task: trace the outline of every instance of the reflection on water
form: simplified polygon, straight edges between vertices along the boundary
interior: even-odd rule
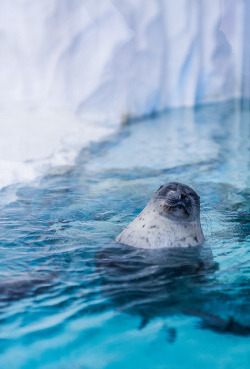
[[[118,248],[116,245],[97,252],[96,256],[95,263],[102,278],[102,287],[104,295],[111,298],[113,303],[117,308],[127,312],[139,314],[144,322],[161,315],[165,316],[171,314],[187,313],[196,306],[197,312],[199,309],[195,300],[196,294],[200,300],[201,286],[206,283],[206,276],[212,271],[216,269],[212,256],[211,249],[202,246],[198,246],[191,249],[184,248],[152,250],[144,250],[122,245]]]
[[[191,248],[183,248],[155,250],[142,250],[122,245],[118,250],[117,246],[97,252],[96,263],[99,273],[102,277],[102,286],[103,294],[111,299],[113,304],[117,309],[141,316],[139,328],[143,328],[150,320],[160,316],[183,314],[192,315],[201,318],[200,326],[220,332],[226,332],[246,336],[250,334],[250,326],[246,325],[245,317],[241,320],[236,320],[233,316],[238,307],[234,297],[227,295],[227,299],[233,309],[229,311],[224,308],[225,295],[208,287],[216,282],[216,275],[212,275],[218,269],[218,265],[214,262],[211,249],[205,245]],[[239,305],[242,307],[242,300]]]
[[[116,136],[81,153],[74,168],[69,171],[51,173],[29,186],[17,185],[3,189],[0,194],[1,213],[0,220],[0,354],[1,368],[128,368],[212,368],[248,368],[249,359],[248,338],[250,324],[249,303],[249,274],[250,268],[248,247],[249,233],[249,192],[247,188],[248,149],[247,130],[250,114],[248,110],[242,110],[238,101],[195,109],[172,110],[154,118],[127,124]],[[206,239],[205,245],[189,250],[140,250],[116,244],[114,240],[120,232],[142,209],[159,186],[167,181],[177,181],[188,184],[200,194],[202,205],[202,223]]]

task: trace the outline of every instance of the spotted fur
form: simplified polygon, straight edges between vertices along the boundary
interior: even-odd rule
[[[195,246],[204,242],[204,237],[200,223],[200,199],[196,192],[188,186],[177,182],[171,182],[160,187],[153,196],[147,205],[131,224],[120,233],[116,240],[117,242],[140,248],[151,248],[190,247]]]

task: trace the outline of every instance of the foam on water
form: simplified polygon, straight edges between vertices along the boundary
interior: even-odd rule
[[[129,367],[138,369],[153,368],[196,368],[247,369],[249,365],[249,254],[248,245],[249,237],[248,220],[249,193],[247,188],[248,142],[247,138],[250,113],[248,109],[243,109],[240,101],[191,109],[173,110],[140,122],[130,122],[109,140],[93,144],[79,154],[75,165],[63,173],[51,173],[27,185],[18,184],[4,188],[0,193],[1,216],[0,239],[0,325],[0,367],[9,369],[96,368],[121,369]],[[202,206],[202,222],[206,239],[205,246],[186,256],[184,265],[181,254],[167,255],[166,263],[161,255],[155,259],[153,255],[115,244],[115,237],[141,210],[158,187],[168,181],[179,181],[192,187],[200,194]],[[17,199],[6,204],[5,197],[14,193]]]

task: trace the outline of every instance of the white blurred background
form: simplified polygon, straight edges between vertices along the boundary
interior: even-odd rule
[[[118,128],[121,122],[130,117],[140,117],[172,107],[191,106],[242,97],[250,98],[250,0],[112,0],[0,0],[0,187],[20,181],[28,181],[56,166],[72,166],[79,149],[93,141],[98,141]]]

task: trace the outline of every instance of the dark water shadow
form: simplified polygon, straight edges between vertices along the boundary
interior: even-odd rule
[[[199,328],[209,329],[221,333],[229,333],[244,336],[250,335],[250,327],[239,322],[232,314],[232,310],[226,308],[225,301],[230,299],[233,304],[233,299],[216,290],[209,288],[213,285],[218,268],[218,264],[214,262],[211,248],[206,245],[202,245],[191,248],[183,248],[152,250],[134,248],[124,245],[118,245],[114,243],[112,246],[104,247],[96,253],[95,264],[101,276],[102,284],[101,289],[104,296],[111,300],[117,311],[140,316],[141,322],[138,328],[142,329],[153,319],[159,317],[183,314],[200,318]]]

